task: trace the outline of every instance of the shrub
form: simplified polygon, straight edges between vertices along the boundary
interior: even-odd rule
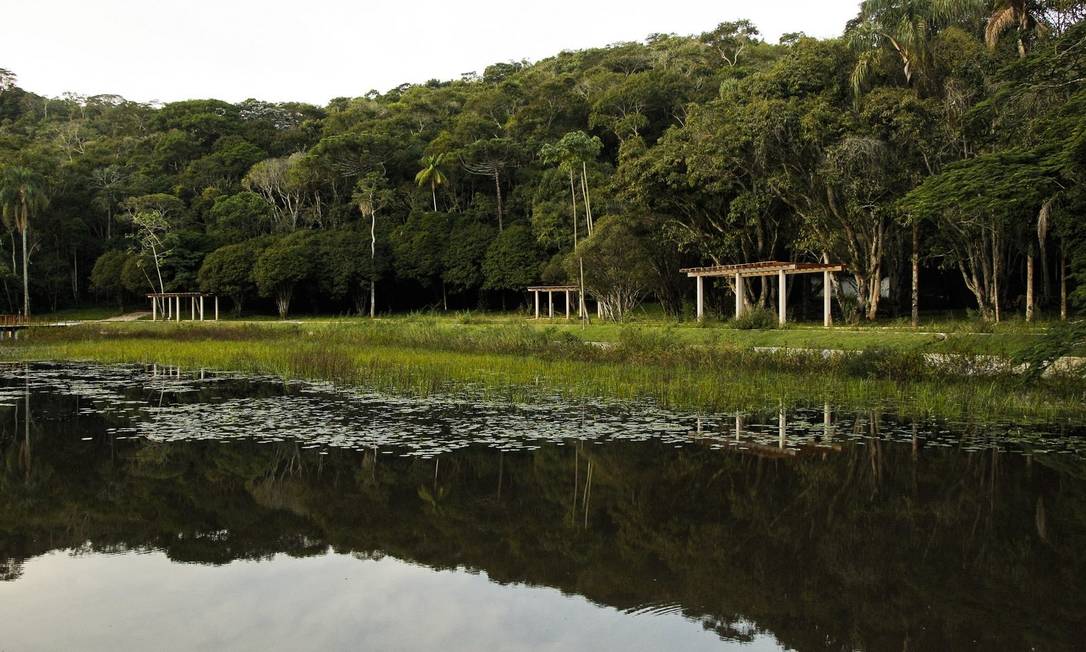
[[[774,329],[779,325],[777,316],[771,311],[763,307],[758,306],[748,307],[748,308],[742,315],[731,322],[731,326],[736,329],[745,330],[759,330]]]

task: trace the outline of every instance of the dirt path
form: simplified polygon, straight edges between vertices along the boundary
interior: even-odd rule
[[[108,318],[101,320],[107,322],[126,322],[135,321],[150,316],[150,312],[145,311],[143,312],[134,312]]]

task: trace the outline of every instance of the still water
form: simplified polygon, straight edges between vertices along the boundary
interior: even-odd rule
[[[1086,431],[1071,424],[962,424],[906,421],[876,410],[846,414],[827,406],[759,414],[697,415],[621,403],[574,404],[544,397],[531,406],[488,402],[469,395],[407,398],[321,385],[158,368],[75,365],[0,366],[0,650],[236,649],[515,650],[1076,650],[1086,638]]]

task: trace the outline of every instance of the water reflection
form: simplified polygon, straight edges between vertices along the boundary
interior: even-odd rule
[[[162,647],[153,643],[176,639],[178,647],[368,647],[677,649],[752,644],[799,649],[1075,649],[1086,629],[1086,476],[1077,437],[1056,438],[1065,426],[972,427],[904,422],[884,413],[837,414],[832,409],[698,417],[619,405],[502,407],[455,396],[422,401],[335,390],[329,387],[130,368],[44,366],[4,369],[0,402],[0,602],[6,645],[55,648]]]
[[[649,617],[626,614],[550,588],[493,583],[484,574],[455,569],[438,571],[388,557],[378,559],[333,553],[301,558],[278,554],[262,563],[238,560],[221,566],[176,565],[161,553],[121,556],[89,553],[79,557],[50,553],[30,563],[19,600],[5,606],[4,639],[18,650],[30,649],[48,633],[48,642],[37,649],[318,650],[581,650],[594,641],[606,641],[599,649],[632,650],[713,650],[722,644],[712,631],[694,627],[677,612]],[[56,613],[77,614],[79,627],[56,628]],[[756,650],[780,650],[771,636],[755,634]],[[126,627],[125,645],[117,646],[117,626]]]

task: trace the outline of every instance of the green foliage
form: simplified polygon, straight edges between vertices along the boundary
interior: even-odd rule
[[[483,261],[482,269],[485,280],[483,288],[493,290],[520,290],[536,281],[539,277],[541,258],[535,239],[527,225],[517,224],[504,230],[489,246]]]
[[[397,276],[415,281],[425,288],[429,288],[441,280],[444,271],[443,266],[450,235],[450,222],[448,216],[442,213],[424,213],[420,212],[411,214],[405,224],[398,228],[394,234],[393,247]]]
[[[256,260],[253,267],[252,276],[261,295],[275,299],[279,316],[283,320],[287,316],[295,287],[308,278],[313,268],[314,261],[306,234],[302,233],[285,237],[267,247]]]
[[[1086,321],[1077,321],[1069,323],[1053,325],[1032,347],[1016,357],[1018,361],[1028,366],[1027,379],[1032,382],[1036,382],[1048,372],[1076,376],[1078,380],[1086,381],[1086,365],[1072,366],[1058,364],[1060,360],[1086,345]]]
[[[210,212],[210,221],[207,233],[221,242],[237,242],[250,239],[267,232],[271,223],[271,211],[266,202],[257,194],[250,192],[244,192],[216,198]]]
[[[251,241],[238,244],[228,245],[215,250],[206,256],[198,273],[199,286],[201,291],[227,296],[232,299],[235,313],[240,315],[245,298],[254,293],[256,288],[253,278],[254,265],[262,252],[261,243]]]
[[[603,306],[605,316],[614,321],[622,321],[636,308],[652,285],[654,279],[649,255],[635,224],[616,216],[607,216],[599,220],[592,236],[583,242],[566,260],[566,271],[569,278],[579,278],[583,263],[585,287],[587,293],[597,298]]]
[[[362,293],[364,284],[379,277],[383,269],[380,263],[374,264],[370,259],[369,238],[356,230],[319,231],[308,238],[313,258],[311,274],[316,282],[316,288],[319,293],[336,301],[357,297]]]
[[[466,217],[453,222],[446,248],[444,252],[442,263],[443,270],[442,279],[454,292],[465,292],[480,288],[484,282],[483,263],[489,247],[496,237],[496,230],[489,225]]]
[[[110,250],[101,255],[95,263],[91,273],[91,286],[93,290],[117,301],[119,306],[123,307],[123,301],[126,288],[123,280],[122,273],[129,256],[124,252],[116,250]]]
[[[120,272],[121,282],[125,290],[131,294],[140,295],[151,292],[158,291],[147,273],[147,261],[142,259],[136,255],[129,255],[126,258]]]
[[[914,214],[929,218],[938,218],[947,213],[953,213],[970,217],[975,215],[992,216],[997,219],[1011,219],[1029,214],[1032,209],[1038,209],[1043,200],[1054,192],[1057,186],[1057,169],[1055,161],[1040,157],[1037,152],[1011,150],[976,157],[950,165],[940,174],[927,179],[904,199],[905,205]]]

